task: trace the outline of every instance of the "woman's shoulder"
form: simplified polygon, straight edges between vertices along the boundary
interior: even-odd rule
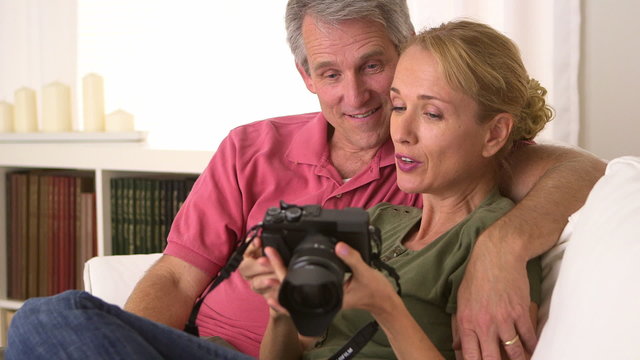
[[[370,222],[374,225],[380,226],[389,223],[413,222],[422,215],[422,210],[418,208],[409,206],[397,205],[384,202],[385,203],[380,203],[367,210],[370,218]]]

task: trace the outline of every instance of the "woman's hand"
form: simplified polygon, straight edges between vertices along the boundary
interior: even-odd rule
[[[264,248],[265,257],[262,252],[261,240],[257,237],[251,245],[246,250],[238,270],[244,279],[247,280],[252,290],[264,297],[270,307],[278,313],[288,314],[286,310],[278,303],[278,295],[281,283],[286,275],[287,270],[283,263],[281,258],[275,249],[268,247]]]
[[[379,271],[371,267],[364,262],[359,252],[355,250],[343,242],[339,242],[335,248],[336,255],[347,265],[351,268],[352,276],[345,282],[344,289],[343,308],[358,308],[371,312],[374,316],[381,311],[384,311],[385,306],[394,302],[388,299],[398,296],[390,281]]]

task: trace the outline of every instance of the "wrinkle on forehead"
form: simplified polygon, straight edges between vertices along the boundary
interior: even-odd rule
[[[361,60],[365,60],[372,57],[389,55],[385,52],[396,50],[384,27],[380,24],[372,20],[364,20],[360,19],[346,20],[335,24],[325,22],[312,18],[305,19],[306,24],[303,28],[303,32],[308,60],[312,57],[325,56],[334,57],[343,55],[335,51],[337,49],[348,49],[348,52],[352,54],[364,48],[363,54],[358,55]],[[332,61],[331,60],[314,64],[313,69],[322,68]]]

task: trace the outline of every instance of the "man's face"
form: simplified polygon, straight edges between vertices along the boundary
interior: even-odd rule
[[[322,111],[326,119],[335,129],[332,139],[332,145],[338,144],[350,150],[363,150],[377,148],[387,140],[389,131],[390,106],[389,91],[398,59],[397,51],[382,25],[374,21],[362,20],[352,20],[344,21],[335,26],[319,23],[307,15],[303,23],[303,37],[309,65],[309,74],[299,68],[308,89],[318,96]]]

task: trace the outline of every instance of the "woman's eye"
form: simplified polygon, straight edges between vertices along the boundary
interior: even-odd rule
[[[398,106],[393,106],[392,109],[393,112],[400,112],[406,110],[406,107]]]
[[[440,115],[435,113],[429,112],[425,113],[425,114],[428,118],[435,119],[440,119],[443,117]]]

